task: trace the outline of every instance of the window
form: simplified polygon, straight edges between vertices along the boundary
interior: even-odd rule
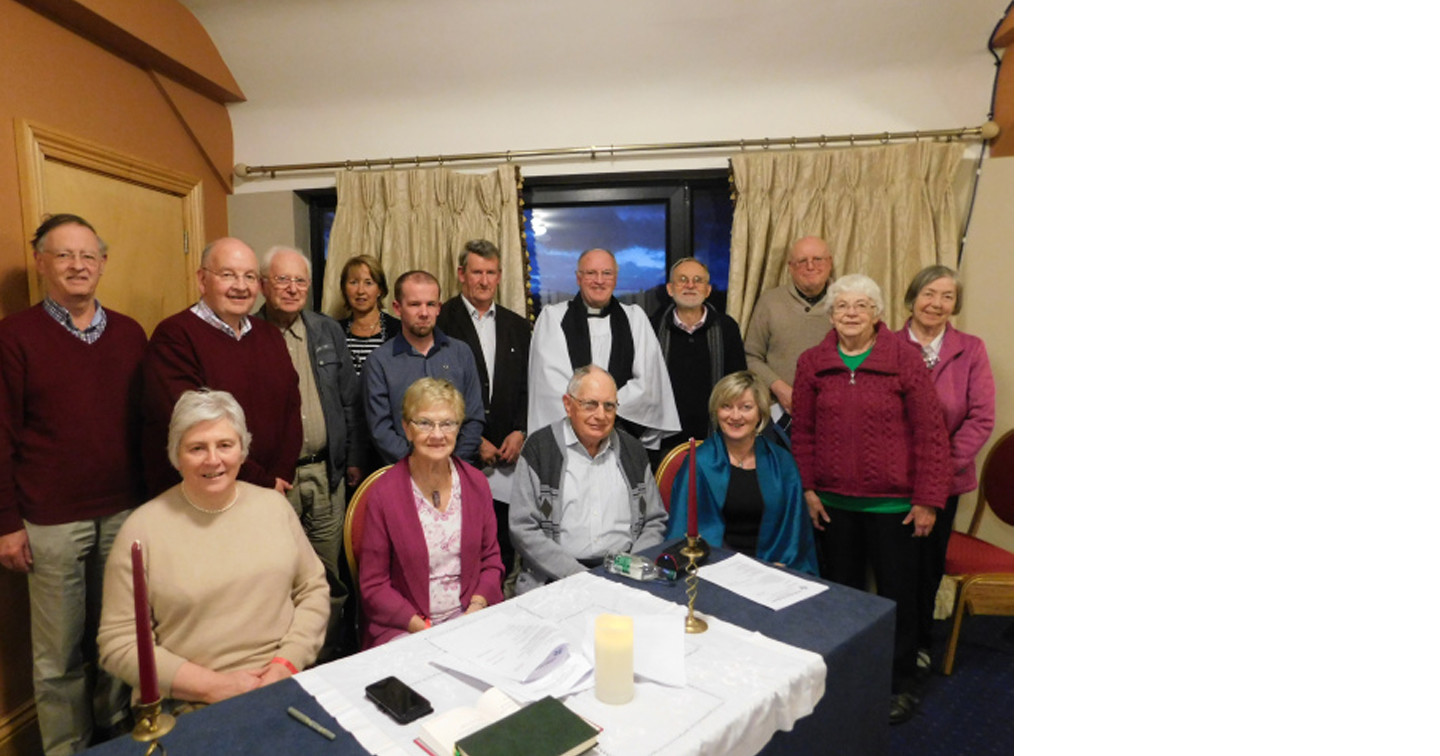
[[[711,303],[723,311],[728,280],[731,223],[733,214],[727,170],[648,174],[614,174],[526,178],[524,190],[527,250],[530,256],[530,293],[538,307],[572,298],[577,290],[574,273],[580,254],[597,246],[615,253],[619,267],[616,295],[623,302],[637,304],[653,315],[670,303],[665,288],[669,267],[682,257],[693,256],[709,266],[712,283]]]

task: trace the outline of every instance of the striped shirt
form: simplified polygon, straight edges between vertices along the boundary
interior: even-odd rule
[[[366,360],[373,351],[387,340],[383,331],[370,336],[356,336],[347,329],[345,333],[346,343],[351,354],[356,374],[359,375]]]
[[[107,321],[105,312],[96,299],[94,303],[95,312],[88,327],[82,330],[75,326],[68,310],[47,296],[43,301],[44,310],[57,322],[73,335],[88,344],[94,344],[104,332]]]

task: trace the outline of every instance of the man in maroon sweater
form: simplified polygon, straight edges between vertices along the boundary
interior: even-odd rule
[[[34,683],[37,717],[46,754],[75,754],[124,720],[128,702],[124,684],[97,668],[93,627],[98,618],[104,566],[117,530],[142,497],[138,439],[140,426],[139,369],[145,345],[145,332],[132,318],[102,308],[94,295],[107,259],[106,247],[89,223],[74,214],[53,215],[37,229],[32,245],[46,295],[43,302],[0,321],[0,566],[28,574]]]
[[[197,275],[202,299],[193,306],[162,321],[152,335],[143,362],[144,392],[144,454],[146,481],[152,498],[181,480],[167,460],[166,442],[171,411],[181,392],[204,387],[231,392],[243,408],[252,438],[249,454],[240,471],[238,479],[285,493],[291,487],[302,445],[301,404],[298,377],[279,329],[250,314],[260,288],[258,261],[253,249],[236,238],[221,238],[205,247]]]

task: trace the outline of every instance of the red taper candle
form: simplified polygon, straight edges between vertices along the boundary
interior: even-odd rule
[[[698,522],[696,476],[696,465],[695,451],[696,445],[695,440],[692,436],[689,440],[688,458],[689,462],[688,489],[688,524],[687,535],[692,538],[698,537]]]
[[[140,542],[134,541],[131,548],[135,615],[137,640],[137,659],[140,681],[141,703],[153,703],[160,700],[158,689],[144,559]]]

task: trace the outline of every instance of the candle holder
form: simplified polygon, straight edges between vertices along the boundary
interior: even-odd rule
[[[139,704],[135,709],[136,723],[132,731],[132,738],[137,741],[150,744],[144,755],[149,756],[157,752],[163,755],[167,753],[160,739],[174,728],[176,721],[174,716],[161,710],[161,702],[158,698],[155,702]]]
[[[688,612],[685,623],[685,631],[689,634],[696,634],[705,632],[708,628],[708,624],[702,619],[695,616],[694,610],[695,600],[698,593],[698,560],[709,552],[702,538],[697,536],[687,536],[687,544],[680,549],[680,554],[688,559],[686,570],[686,588]]]

